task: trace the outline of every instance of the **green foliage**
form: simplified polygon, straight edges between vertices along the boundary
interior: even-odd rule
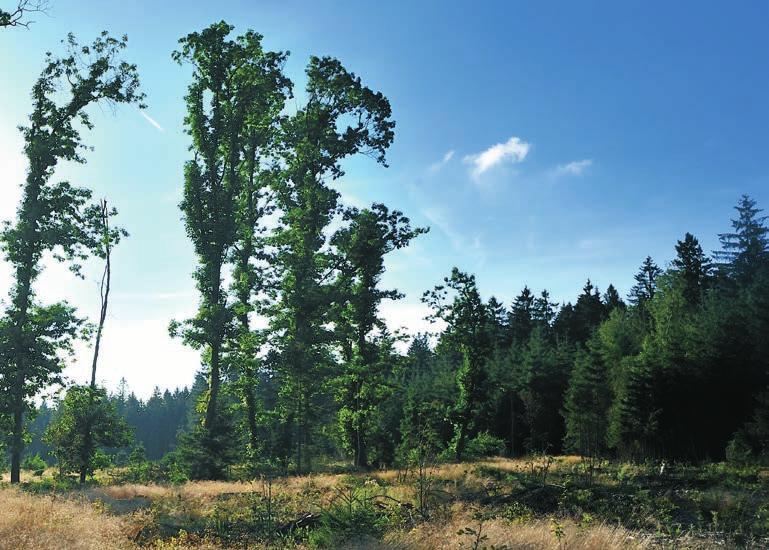
[[[126,446],[130,443],[132,434],[124,419],[119,416],[113,403],[108,400],[106,392],[103,388],[94,388],[82,386],[72,386],[68,390],[58,409],[57,416],[47,430],[45,438],[52,447],[61,474],[77,472],[82,476],[92,474],[96,469],[107,465],[108,461],[99,448],[113,448]]]
[[[345,212],[344,219],[350,221],[349,225],[337,231],[332,240],[337,249],[342,265],[335,285],[340,305],[334,317],[343,359],[342,371],[336,378],[339,426],[344,436],[343,443],[347,450],[353,454],[355,466],[368,467],[371,452],[378,452],[374,447],[377,429],[382,419],[381,404],[393,394],[393,377],[398,358],[392,349],[393,339],[387,332],[384,322],[379,316],[379,307],[383,299],[399,299],[402,295],[395,290],[382,290],[377,287],[384,270],[384,259],[386,254],[406,246],[413,238],[427,231],[421,228],[411,229],[410,220],[397,211],[390,212],[384,204],[374,204],[371,208],[360,211],[353,209]],[[385,453],[380,449],[378,453],[383,458]]]
[[[742,432],[737,432],[728,443],[725,453],[727,461],[731,464],[738,465],[744,465],[750,463],[753,458],[753,454],[752,449],[745,436]]]
[[[273,344],[278,353],[276,368],[279,384],[279,409],[286,425],[291,427],[296,466],[301,472],[308,457],[302,456],[319,415],[328,405],[321,395],[331,378],[332,362],[330,344],[334,339],[329,329],[336,293],[329,279],[343,262],[328,249],[325,231],[338,208],[338,194],[327,182],[343,176],[341,161],[354,154],[363,153],[385,165],[385,153],[394,137],[390,105],[383,95],[364,86],[356,75],[346,70],[337,59],[312,57],[307,68],[306,105],[283,123],[284,171],[273,183],[277,208],[281,211],[280,224],[271,237],[270,244],[276,247],[275,263],[279,274],[279,298],[271,312]],[[370,243],[383,253],[401,238],[399,228],[394,241],[385,230],[380,243]],[[353,426],[363,423],[365,414],[353,410],[346,424]],[[376,265],[381,259],[372,258],[373,266],[355,265],[357,270],[365,269],[369,277],[376,277]],[[373,290],[375,281],[366,280],[363,287]],[[362,315],[369,316],[369,311],[360,310]]]
[[[450,277],[444,278],[444,283],[425,293],[422,300],[432,309],[432,320],[441,319],[448,326],[444,337],[461,355],[461,362],[456,374],[457,386],[459,393],[454,412],[456,416],[454,440],[455,457],[457,461],[461,461],[469,435],[472,430],[484,397],[489,391],[486,363],[490,356],[492,348],[491,337],[488,330],[488,311],[481,299],[474,276],[462,272],[454,267]]]
[[[104,32],[90,45],[80,46],[71,33],[65,43],[67,54],[59,58],[47,53],[45,66],[32,91],[33,110],[28,125],[20,128],[25,141],[24,152],[30,164],[15,223],[5,225],[0,239],[5,256],[12,266],[14,280],[10,302],[0,326],[0,352],[3,383],[0,392],[13,419],[11,434],[12,481],[19,482],[20,457],[23,447],[24,414],[30,409],[30,398],[49,385],[59,382],[63,365],[58,352],[68,351],[82,323],[66,303],[45,306],[36,302],[33,285],[41,270],[40,261],[45,253],[51,253],[56,260],[68,262],[71,270],[79,275],[81,262],[90,254],[100,251],[102,234],[98,206],[87,207],[91,194],[89,190],[73,187],[67,182],[51,183],[59,161],[85,162],[80,131],[93,129],[87,110],[90,105],[108,102],[142,105],[144,95],[140,92],[137,67],[118,58],[127,44],[127,38],[116,39]]]
[[[39,454],[32,455],[26,456],[22,462],[22,468],[28,470],[34,471],[36,475],[40,475],[47,467],[47,463],[41,458]]]
[[[469,458],[476,458],[496,456],[500,456],[504,454],[505,450],[505,441],[486,432],[480,432],[468,442],[466,451]]]
[[[605,449],[609,409],[611,401],[611,397],[606,370],[601,356],[597,352],[579,349],[576,354],[564,404],[564,415],[566,426],[566,433],[564,443],[565,448],[585,456],[598,456]]]

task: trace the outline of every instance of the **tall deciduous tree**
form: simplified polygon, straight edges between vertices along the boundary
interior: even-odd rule
[[[389,211],[384,204],[375,204],[368,210],[351,209],[344,214],[350,224],[336,233],[332,240],[343,263],[336,284],[342,306],[337,323],[347,329],[342,345],[344,363],[338,380],[339,390],[337,398],[340,405],[339,419],[347,447],[352,450],[356,467],[367,467],[372,425],[375,421],[378,409],[387,394],[387,366],[380,356],[377,342],[373,338],[375,330],[383,331],[385,327],[377,312],[383,299],[398,299],[403,296],[396,290],[381,290],[378,286],[385,269],[384,258],[388,253],[406,246],[416,236],[427,231],[421,228],[411,229],[410,220],[397,211]]]
[[[2,239],[5,254],[13,269],[14,283],[4,325],[3,389],[6,396],[7,410],[13,420],[11,442],[11,480],[19,482],[20,457],[23,447],[23,418],[30,405],[30,400],[40,389],[57,380],[62,367],[57,352],[68,348],[81,322],[74,315],[74,310],[65,304],[43,306],[36,302],[33,284],[41,270],[40,262],[44,253],[50,251],[56,259],[70,261],[71,269],[78,273],[79,264],[99,243],[98,225],[86,216],[86,205],[91,195],[90,191],[72,186],[67,182],[51,183],[58,161],[65,160],[83,163],[80,127],[91,130],[92,124],[86,109],[90,105],[103,102],[141,104],[144,96],[139,91],[137,67],[119,59],[119,54],[126,46],[126,38],[116,39],[104,32],[89,46],[79,46],[71,34],[67,40],[68,54],[60,59],[49,54],[45,66],[32,91],[33,109],[28,126],[22,128],[29,167],[16,222],[3,230]]]
[[[250,31],[234,39],[227,38],[234,28],[223,21],[180,39],[181,48],[172,55],[178,63],[189,62],[193,68],[192,83],[188,86],[186,129],[192,140],[193,159],[185,164],[184,196],[181,204],[188,236],[192,241],[200,264],[194,275],[200,296],[198,315],[181,326],[172,322],[172,332],[180,331],[187,343],[202,350],[208,376],[208,389],[204,397],[204,411],[200,444],[208,451],[195,456],[210,458],[210,463],[198,472],[210,478],[223,475],[226,434],[230,428],[220,400],[224,348],[233,316],[223,281],[229,259],[240,236],[248,258],[235,259],[241,264],[237,276],[249,278],[243,269],[255,252],[252,247],[255,218],[261,216],[257,187],[264,184],[255,179],[257,172],[256,161],[268,129],[259,126],[269,124],[282,104],[281,96],[287,84],[281,72],[284,55],[263,52],[260,35]],[[253,281],[251,277],[239,296],[247,301],[238,309],[246,315]]]
[[[263,309],[266,294],[270,293],[273,285],[269,254],[266,247],[266,219],[274,210],[271,185],[280,172],[277,162],[280,145],[279,131],[282,111],[291,92],[291,82],[283,75],[283,67],[286,57],[284,53],[262,51],[260,45],[261,35],[247,35],[246,39],[250,41],[250,54],[249,63],[253,64],[251,72],[244,75],[240,93],[249,97],[243,131],[245,135],[238,173],[241,179],[235,202],[236,235],[230,258],[233,268],[233,279],[231,288],[235,326],[232,336],[230,362],[237,376],[236,387],[245,409],[250,457],[254,457],[258,447],[257,397],[256,392],[261,351],[266,337],[265,330],[255,330],[251,325],[252,314]]]
[[[307,68],[306,105],[295,113],[284,125],[285,175],[275,183],[276,203],[281,213],[281,224],[271,241],[277,248],[276,260],[280,273],[280,299],[274,310],[272,325],[279,354],[280,400],[285,421],[293,428],[297,470],[302,471],[306,460],[303,451],[315,414],[312,410],[313,401],[328,380],[329,351],[333,338],[327,325],[331,292],[331,278],[335,270],[335,262],[327,247],[327,228],[338,207],[338,193],[328,186],[328,181],[343,176],[342,160],[357,153],[367,154],[385,165],[385,153],[394,137],[389,101],[382,95],[363,85],[359,77],[348,71],[336,59],[312,57]]]

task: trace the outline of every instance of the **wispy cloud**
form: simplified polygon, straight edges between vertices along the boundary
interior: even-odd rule
[[[517,137],[513,136],[504,143],[498,143],[479,153],[465,156],[463,160],[467,163],[472,165],[471,174],[476,179],[492,168],[504,162],[509,162],[513,164],[522,162],[526,157],[530,151],[531,145]]]
[[[557,166],[552,172],[552,176],[578,176],[582,174],[592,165],[593,161],[592,159],[582,159],[584,160],[573,161],[566,164]]]
[[[163,127],[155,120],[143,110],[139,110],[140,115],[148,122],[159,131],[161,132],[165,131]]]
[[[422,212],[429,222],[444,234],[448,239],[455,250],[459,252],[469,253],[480,259],[481,262],[485,261],[486,251],[482,242],[480,235],[476,235],[471,239],[462,233],[456,230],[451,223],[447,214],[442,208],[435,207],[431,207],[423,210]]]
[[[430,165],[429,170],[432,172],[436,172],[440,170],[444,166],[454,157],[455,151],[453,150],[448,150],[443,156],[441,160],[434,163]]]

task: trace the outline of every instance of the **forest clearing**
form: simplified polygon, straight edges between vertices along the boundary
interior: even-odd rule
[[[405,549],[533,549],[764,548],[769,544],[769,470],[712,463],[702,468],[667,465],[661,473],[659,464],[638,465],[584,461],[577,457],[535,457],[517,460],[490,458],[462,464],[425,465],[424,469],[375,471],[363,473],[324,473],[243,481],[194,481],[174,485],[146,483],[111,483],[127,472],[98,472],[97,483],[79,489],[76,483],[28,473],[21,487],[0,489],[0,549],[68,548],[85,549],[343,548]]]
[[[0,0],[0,549],[367,548],[422,550],[769,548],[769,215],[769,102],[768,3],[752,0],[727,9],[716,3],[580,3],[490,2],[482,11],[465,2],[302,2],[187,1]]]

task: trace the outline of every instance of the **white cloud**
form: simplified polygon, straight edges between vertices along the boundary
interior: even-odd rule
[[[163,132],[165,131],[163,127],[155,120],[143,110],[139,110],[140,115],[154,127],[158,130],[158,131]]]
[[[530,151],[531,145],[517,137],[513,136],[504,143],[498,143],[479,153],[465,156],[463,160],[467,163],[472,165],[471,172],[474,178],[477,178],[490,169],[506,161],[514,164],[522,162],[526,157]]]
[[[585,170],[591,166],[593,162],[592,159],[582,159],[584,160],[573,161],[566,164],[557,166],[552,172],[553,176],[566,176],[570,175],[577,176],[581,175]]]
[[[430,165],[429,170],[432,172],[436,172],[440,170],[444,166],[454,157],[455,151],[453,150],[448,150],[443,156],[441,160]]]

